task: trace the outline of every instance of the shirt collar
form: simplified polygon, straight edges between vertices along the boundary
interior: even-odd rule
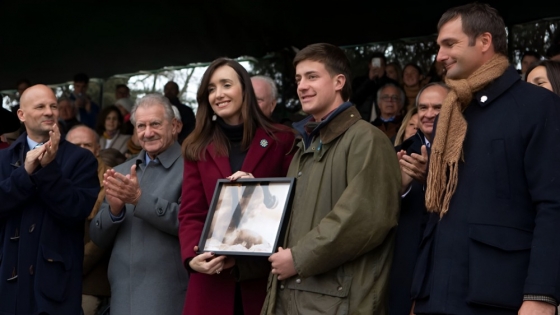
[[[31,150],[35,148],[35,146],[39,143],[29,138],[29,136],[27,136],[27,143],[30,151]]]
[[[165,168],[171,167],[176,160],[181,157],[181,145],[175,140],[172,145],[163,152],[156,157],[160,164]],[[137,156],[136,164],[143,164],[144,166],[148,165],[151,159],[143,148]]]

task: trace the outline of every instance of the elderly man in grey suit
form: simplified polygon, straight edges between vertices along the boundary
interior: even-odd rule
[[[181,262],[178,234],[178,215],[181,193],[183,166],[181,147],[174,137],[178,127],[171,104],[165,97],[155,94],[149,94],[138,100],[131,113],[131,121],[136,129],[142,150],[136,157],[108,171],[104,175],[106,198],[100,210],[91,223],[90,228],[91,240],[102,248],[112,248],[108,272],[112,292],[111,303],[111,313],[119,315],[127,314],[142,315],[164,314],[168,315],[181,314],[188,281],[188,276]]]

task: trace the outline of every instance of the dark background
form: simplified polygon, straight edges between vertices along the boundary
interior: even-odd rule
[[[444,11],[451,7],[470,2],[449,0],[438,2],[404,1],[305,1],[283,0],[253,1],[246,0],[228,1],[48,1],[12,1],[0,0],[0,89],[13,89],[18,78],[29,78],[34,83],[52,84],[71,80],[76,72],[85,72],[91,77],[105,78],[115,74],[128,73],[196,62],[207,62],[222,56],[234,58],[245,56],[260,58],[267,54],[290,47],[301,48],[311,43],[326,42],[341,46],[369,43],[435,34],[437,22]],[[517,5],[510,1],[486,1],[501,12],[507,26],[560,15],[560,6],[525,3]]]

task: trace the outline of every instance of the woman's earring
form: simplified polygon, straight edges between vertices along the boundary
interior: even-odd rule
[[[212,121],[216,121],[217,119],[217,115],[214,113],[212,117]]]

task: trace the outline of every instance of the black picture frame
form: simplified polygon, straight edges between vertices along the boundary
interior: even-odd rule
[[[199,244],[199,253],[206,252],[212,252],[217,255],[240,256],[271,256],[281,244],[283,240],[286,225],[288,221],[294,192],[295,178],[287,177],[269,178],[241,179],[234,181],[223,179],[218,180],[216,186]]]

